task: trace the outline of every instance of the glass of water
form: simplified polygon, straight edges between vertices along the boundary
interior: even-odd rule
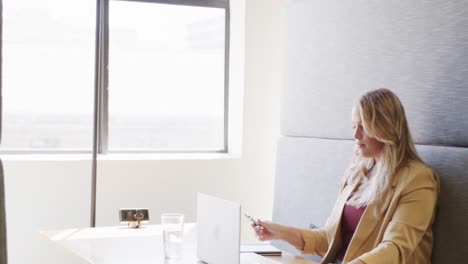
[[[170,260],[180,259],[182,256],[183,229],[184,219],[184,214],[179,214],[170,213],[166,214],[161,214],[161,222],[163,230],[163,243],[165,259]]]

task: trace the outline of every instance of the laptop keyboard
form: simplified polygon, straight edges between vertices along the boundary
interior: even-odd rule
[[[241,253],[240,256],[240,264],[279,264],[280,262],[275,261],[260,255],[253,253]]]

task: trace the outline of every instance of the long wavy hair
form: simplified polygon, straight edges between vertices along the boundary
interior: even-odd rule
[[[345,174],[348,184],[362,183],[359,191],[360,195],[355,195],[350,199],[349,203],[359,207],[367,205],[372,201],[376,200],[388,190],[391,180],[399,168],[411,160],[421,162],[422,161],[415,149],[411,134],[408,125],[403,105],[397,96],[390,90],[383,88],[364,93],[357,101],[355,107],[359,109],[361,119],[364,131],[368,136],[376,138],[379,141],[384,143],[384,147],[377,160],[373,158],[365,158],[355,152],[352,162]]]

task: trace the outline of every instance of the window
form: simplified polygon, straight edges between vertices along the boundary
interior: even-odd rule
[[[109,12],[109,120],[108,151],[153,150],[169,151],[173,150],[214,151],[224,151],[224,133],[225,59],[225,9],[208,7],[171,5],[156,3],[146,3],[134,1],[110,1]]]
[[[74,1],[52,0],[45,1],[25,0],[3,0],[2,85],[3,107],[2,134],[2,149],[16,152],[33,151],[92,151],[93,118],[93,97],[95,34],[95,4],[92,0]]]
[[[233,93],[229,92],[231,73],[229,60],[231,52],[230,8],[228,0],[87,0],[78,1],[50,0],[45,1],[23,0],[4,0],[3,57],[3,124],[2,153],[91,152],[93,145],[93,136],[97,137],[99,153],[158,152],[227,152],[229,128],[228,123],[232,117],[230,97]],[[237,71],[237,82],[242,82],[243,75]]]

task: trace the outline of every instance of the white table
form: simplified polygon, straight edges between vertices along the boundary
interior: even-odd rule
[[[166,261],[164,257],[162,241],[162,227],[159,225],[145,225],[139,229],[129,228],[125,226],[105,227],[74,229],[70,229],[55,231],[42,231],[41,233],[44,237],[92,264],[127,264],[131,263],[148,264],[191,264],[202,263],[197,260],[196,255],[196,223],[185,223],[184,229],[183,258],[176,262]],[[285,253],[280,257],[269,257],[283,264],[311,264],[316,263],[311,261]]]

